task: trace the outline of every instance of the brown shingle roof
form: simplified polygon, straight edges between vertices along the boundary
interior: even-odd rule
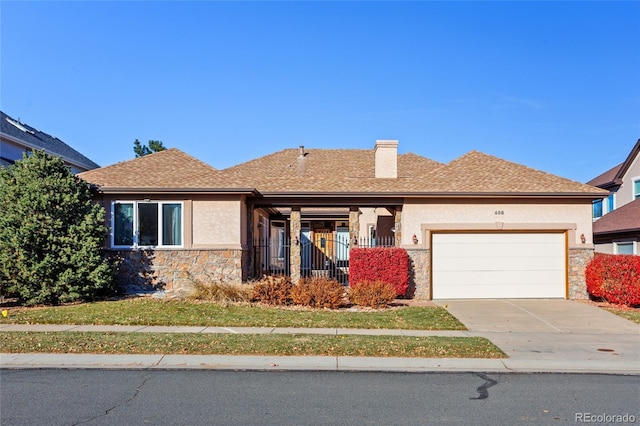
[[[450,195],[461,194],[599,194],[604,197],[607,192],[584,184],[572,181],[475,151],[469,153],[447,164],[443,164],[411,153],[398,156],[398,179],[376,179],[374,150],[341,149],[307,149],[305,155],[301,157],[299,149],[287,149],[219,171],[177,149],[176,148],[84,173],[79,176],[105,190],[112,189],[164,190],[173,189],[219,189],[244,191],[254,188],[264,194],[299,194],[312,195],[316,193],[353,194],[425,195],[446,193]]]
[[[637,199],[629,203],[604,215],[593,224],[593,230],[594,234],[599,235],[611,233],[624,232],[640,230],[640,199]]]
[[[398,179],[375,179],[374,174],[375,163],[373,150],[308,150],[304,157],[300,157],[298,150],[288,149],[221,171],[223,175],[246,186],[254,186],[262,193],[313,192],[337,192],[413,193],[574,193],[581,194],[606,192],[584,184],[566,179],[478,152],[473,151],[447,164],[442,164],[414,154],[398,155]]]
[[[601,187],[613,184],[623,164],[623,162],[588,182],[586,183],[593,186]]]
[[[174,189],[197,188],[212,188],[217,181],[218,171],[205,163],[177,149],[174,148],[122,162],[109,166],[81,173],[77,176],[104,189],[122,188],[139,189]]]

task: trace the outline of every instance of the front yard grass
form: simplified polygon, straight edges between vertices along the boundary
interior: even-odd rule
[[[0,346],[5,353],[30,353],[34,352],[55,353],[136,354],[214,354],[237,355],[306,356],[347,356],[392,357],[458,358],[502,358],[507,356],[487,339],[474,337],[412,337],[400,336],[320,335],[296,334],[292,335],[224,334],[152,333],[49,332],[2,332],[0,336]]]
[[[7,318],[0,317],[0,324],[67,324],[90,325],[152,325],[177,326],[275,327],[390,329],[441,330],[466,330],[465,326],[443,308],[437,306],[421,307],[404,307],[373,311],[363,310],[356,311],[344,310],[302,310],[243,305],[224,306],[215,304],[180,300],[162,300],[147,298],[128,299],[53,307],[21,308],[9,308]]]
[[[640,324],[640,309],[636,308],[634,309],[630,308],[613,306],[608,306],[610,307],[605,307],[606,310],[630,321]]]

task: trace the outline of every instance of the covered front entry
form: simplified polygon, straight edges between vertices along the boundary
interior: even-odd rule
[[[567,293],[567,262],[566,239],[564,232],[547,233],[539,232],[444,232],[440,233],[434,232],[432,236],[432,299],[495,298],[565,298]]]

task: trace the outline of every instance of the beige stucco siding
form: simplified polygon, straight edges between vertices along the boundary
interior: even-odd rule
[[[638,155],[629,168],[623,177],[623,182],[619,189],[615,195],[615,207],[618,208],[634,200],[633,193],[633,184],[634,180],[640,180],[640,155]]]
[[[435,225],[440,224],[460,224],[460,230],[473,229],[476,225],[495,226],[495,229],[501,229],[501,224],[517,224],[516,229],[526,229],[528,224],[532,224],[531,229],[544,229],[545,224],[553,225],[554,230],[558,224],[568,224],[567,228],[576,226],[574,232],[569,232],[574,241],[569,241],[570,246],[582,244],[580,237],[583,233],[587,244],[592,244],[592,231],[591,204],[589,200],[571,203],[547,202],[536,200],[515,202],[508,200],[480,200],[476,201],[462,200],[443,201],[427,200],[407,200],[404,206],[402,216],[402,246],[413,245],[412,238],[414,234],[419,237],[419,245],[424,245],[423,224]]]
[[[193,219],[192,221],[193,243],[194,247],[212,246],[241,247],[242,236],[245,232],[242,228],[243,218],[246,217],[243,213],[244,209],[243,203],[239,200],[210,200],[204,201],[193,201],[192,214]]]

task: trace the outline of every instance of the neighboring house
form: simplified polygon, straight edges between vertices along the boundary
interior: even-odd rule
[[[592,180],[587,184],[611,191],[606,199],[593,200],[593,227],[595,250],[599,252],[614,254],[640,254],[640,138],[623,163],[618,165]]]
[[[22,122],[11,117],[0,111],[0,167],[10,165],[23,158],[23,154],[35,150],[43,150],[49,154],[60,157],[71,169],[74,174],[100,167],[98,165],[62,141],[46,133],[40,131]]]
[[[607,195],[603,190],[473,151],[445,165],[411,153],[398,155],[398,141],[377,141],[373,150],[339,149],[287,149],[223,170],[215,169],[178,150],[173,149],[79,174],[97,188],[97,200],[105,207],[112,232],[107,246],[122,259],[121,280],[125,285],[155,283],[177,292],[188,290],[195,280],[248,281],[269,272],[290,275],[294,282],[305,276],[325,275],[348,281],[349,251],[353,247],[390,244],[406,249],[411,259],[411,296],[422,299],[467,298],[587,298],[583,271],[593,255],[591,202]]]

